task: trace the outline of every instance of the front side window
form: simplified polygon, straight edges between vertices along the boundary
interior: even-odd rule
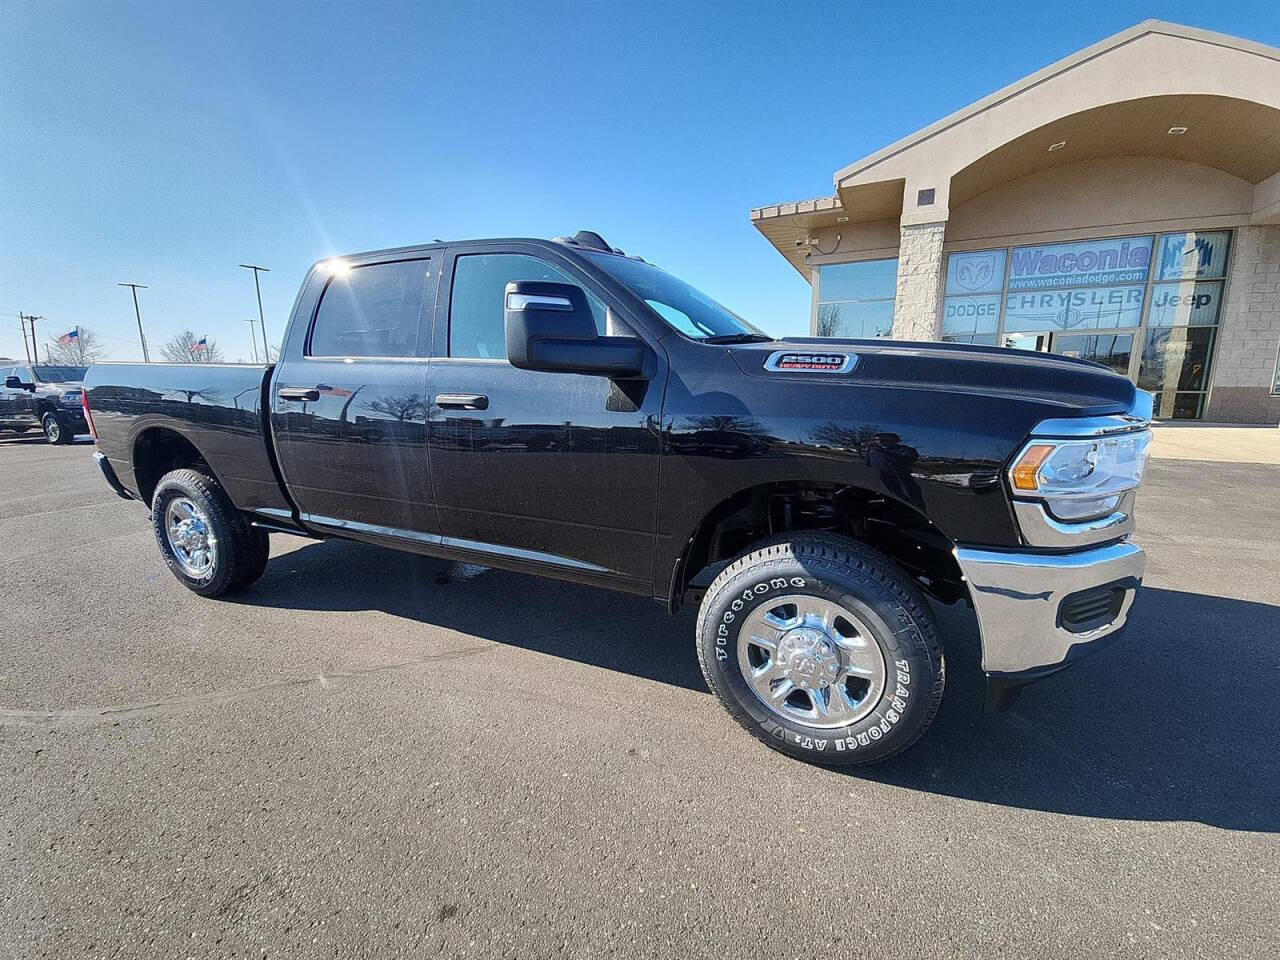
[[[817,336],[860,338],[886,337],[891,336],[897,275],[897,259],[878,260],[826,265],[818,267],[818,287]]]
[[[457,358],[505,359],[506,351],[504,309],[506,283],[518,281],[542,281],[580,285],[577,281],[558,268],[539,258],[522,254],[468,254],[457,257],[450,296],[449,323],[449,356]],[[599,334],[604,335],[607,327],[607,311],[603,304],[588,292],[587,297]]]
[[[409,260],[357,266],[335,273],[327,284],[317,309],[307,355],[315,357],[361,357],[384,358],[413,357],[418,355],[421,316],[431,260]]]

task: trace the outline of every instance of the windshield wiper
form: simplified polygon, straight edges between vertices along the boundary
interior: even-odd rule
[[[736,333],[711,336],[704,338],[703,342],[710,344],[734,344],[758,342],[770,342],[774,339],[764,334],[754,333]]]

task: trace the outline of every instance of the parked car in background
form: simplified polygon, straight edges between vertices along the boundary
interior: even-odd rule
[[[88,368],[83,366],[36,364],[20,364],[4,368],[3,386],[0,390],[0,428],[20,432],[40,428],[50,443],[61,444],[70,443],[75,435],[89,433],[82,409],[82,382]]]

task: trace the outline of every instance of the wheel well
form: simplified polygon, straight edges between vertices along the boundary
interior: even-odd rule
[[[175,431],[165,428],[152,428],[139,435],[134,442],[133,455],[133,466],[136,483],[143,502],[149,505],[156,486],[161,478],[172,470],[199,465],[208,468],[206,459],[189,440]]]
[[[893,560],[929,594],[949,604],[969,596],[953,551],[954,543],[921,513],[902,503],[863,488],[807,482],[774,482],[745,489],[717,505],[699,524],[673,574],[668,606],[675,611],[687,591],[703,589],[726,564],[762,539],[791,530],[818,530],[841,534],[868,544]]]

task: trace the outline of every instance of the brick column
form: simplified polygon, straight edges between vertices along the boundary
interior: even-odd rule
[[[1280,418],[1280,396],[1272,395],[1280,338],[1280,225],[1249,225],[1235,230],[1214,362],[1212,395],[1203,419],[1220,422],[1276,423]]]
[[[892,332],[892,338],[906,340],[937,340],[941,338],[941,302],[944,280],[942,249],[946,226],[945,221],[901,225],[895,304]]]

